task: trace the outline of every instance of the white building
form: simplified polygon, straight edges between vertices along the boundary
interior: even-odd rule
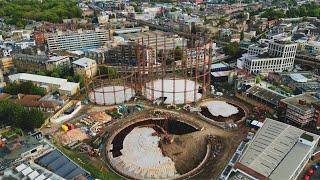
[[[75,74],[84,75],[85,75],[90,78],[90,77],[94,77],[97,73],[97,69],[98,69],[96,61],[85,57],[78,60],[72,62],[72,64]]]
[[[17,74],[9,75],[9,79],[11,83],[16,82],[16,83],[25,82],[29,81],[40,87],[45,87],[45,88],[50,90],[51,91],[59,91],[61,95],[62,94],[66,95],[71,96],[77,93],[80,89],[79,83],[69,82],[68,83],[67,79],[57,78],[47,76],[43,76],[34,74],[23,73],[19,73]]]
[[[2,49],[2,53],[3,57],[7,57],[11,56],[11,52],[14,50],[10,47],[5,47],[3,48]]]
[[[318,41],[308,41],[310,42],[306,43],[304,47],[305,51],[311,54],[319,54],[320,52],[320,42]]]
[[[63,69],[66,68],[70,68],[71,64],[70,59],[68,56],[53,56],[51,57],[50,57],[48,61],[46,63],[46,68],[48,71],[52,71],[55,68],[59,68]]]
[[[76,32],[61,32],[49,34],[46,37],[49,49],[49,50],[53,51],[64,50],[71,50],[69,51],[82,50],[91,49],[100,47],[106,44],[109,39],[109,31],[105,30],[101,30],[95,29],[97,30],[84,30],[86,31],[79,30]]]
[[[15,43],[16,46],[22,49],[25,49],[29,47],[33,47],[37,45],[36,44],[35,40],[21,40],[23,41],[19,41]]]
[[[232,166],[231,170],[225,170],[219,179],[229,179],[233,180],[241,178],[241,179],[256,180],[266,179],[277,180],[292,180],[297,179],[299,175],[312,156],[316,149],[319,141],[319,136],[305,131],[287,124],[267,118],[262,126],[258,131],[251,142],[247,143],[242,149],[245,149],[240,155],[236,161],[228,163]]]
[[[237,67],[241,69],[245,69],[251,73],[256,73],[273,72],[271,71],[277,72],[281,72],[285,70],[290,70],[293,68],[295,56],[296,55],[297,45],[296,43],[289,43],[281,41],[278,41],[274,42],[270,42],[268,48],[268,53],[257,55],[244,54],[242,57],[237,60]],[[253,50],[251,53],[254,54]]]
[[[250,45],[248,48],[248,54],[253,56],[256,55],[260,55],[265,53],[268,52],[268,45],[266,44],[262,44],[256,45],[258,44],[252,44],[254,45]]]

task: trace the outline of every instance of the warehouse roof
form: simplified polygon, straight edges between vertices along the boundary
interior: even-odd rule
[[[246,91],[246,92],[261,99],[270,103],[274,105],[278,105],[278,102],[282,99],[286,98],[287,97],[278,93],[262,87],[258,86],[254,86],[250,88]]]
[[[258,174],[262,175],[271,179],[288,179],[288,177],[291,177],[300,164],[304,159],[306,154],[312,151],[312,146],[302,143],[298,141],[301,135],[307,132],[293,126],[277,121],[270,119],[266,119],[263,126],[259,130],[255,136],[253,140],[241,157],[239,163],[243,166],[242,170],[246,172],[246,169],[248,169],[248,174]],[[307,133],[308,135],[313,136],[314,139],[313,144],[317,143],[319,139],[319,136],[311,133]]]
[[[49,169],[56,174],[66,179],[72,179],[80,175],[87,175],[88,173],[83,169],[77,165],[67,157],[59,151],[57,150],[53,150],[47,154],[37,159],[36,162],[42,166]]]
[[[77,66],[87,67],[89,63],[90,64],[97,62],[96,61],[89,58],[84,57],[82,58],[72,62],[74,64],[79,65]]]
[[[56,62],[70,57],[66,56],[53,56],[49,58],[48,62]]]
[[[66,79],[51,77],[47,76],[43,76],[34,74],[23,73],[19,73],[17,74],[9,75],[9,77],[10,81],[15,82],[13,81],[18,81],[22,80],[25,81],[29,81],[41,83],[52,84],[56,85],[60,85],[68,81]]]

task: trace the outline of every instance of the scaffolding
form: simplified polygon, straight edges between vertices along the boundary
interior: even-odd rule
[[[170,49],[166,47],[166,38],[164,35],[163,43],[164,41],[163,47],[160,51],[157,48],[158,37],[155,37],[155,50],[156,54],[154,59],[149,57],[145,54],[147,49],[154,48],[149,45],[149,38],[138,40],[137,53],[137,71],[136,71],[140,88],[136,90],[146,98],[152,101],[159,99],[165,104],[182,104],[193,103],[206,96],[210,87],[211,75],[212,50],[212,43],[205,40],[199,37],[195,37],[194,40],[186,39],[182,39],[183,43],[182,44],[186,46]]]
[[[126,60],[119,64],[110,64],[98,65],[114,69],[118,72],[116,76],[103,75],[98,70],[98,76],[86,81],[88,96],[91,102],[102,105],[120,104],[129,100],[135,96],[142,96],[152,101],[160,100],[164,104],[182,104],[193,103],[204,97],[210,92],[211,72],[211,64],[213,55],[212,42],[200,37],[194,37],[190,39],[180,38],[182,46],[175,46],[175,38],[169,38],[166,36],[158,37],[157,34],[152,37],[148,36],[143,38],[137,39],[135,46],[133,46],[135,54],[135,66]],[[152,45],[149,44],[152,40]]]

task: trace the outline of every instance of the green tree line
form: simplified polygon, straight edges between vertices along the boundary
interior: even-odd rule
[[[45,94],[45,92],[43,88],[35,86],[32,82],[23,82],[19,83],[13,83],[7,84],[4,88],[4,92],[12,95],[16,95],[20,93],[24,94],[28,94],[44,96]]]
[[[296,7],[289,8],[289,10],[285,12],[283,9],[268,9],[264,11],[261,15],[261,17],[266,18],[268,18],[268,20],[273,20],[281,18],[289,18],[304,17],[308,16],[320,18],[320,5],[316,5],[315,3],[309,3],[311,4],[307,4]]]
[[[43,0],[42,3],[38,0],[0,0],[0,17],[4,17],[6,23],[19,26],[20,27],[24,27],[27,23],[28,20],[42,21],[46,21],[55,23],[62,22],[62,20],[68,18],[81,17],[81,9],[77,6],[77,2],[74,0]]]
[[[39,128],[43,124],[45,119],[44,115],[41,111],[36,109],[32,109],[30,110],[18,104],[8,101],[0,101],[0,122],[2,125],[15,127],[20,128],[26,131],[30,131],[34,129],[35,128]]]

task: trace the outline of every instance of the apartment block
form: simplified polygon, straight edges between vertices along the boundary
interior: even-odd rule
[[[287,98],[280,101],[279,106],[281,110],[281,117],[286,119],[288,121],[296,124],[302,126],[304,126],[313,121],[317,122],[319,117],[317,112],[319,111],[320,99],[315,96],[314,94],[309,93],[305,93],[296,96]]]
[[[187,41],[184,41],[183,38],[179,37],[179,36],[168,33],[167,33],[160,31],[149,31],[147,32],[132,33],[126,34],[121,34],[120,36],[124,38],[125,41],[130,41],[149,46],[158,50],[164,50],[164,49],[168,50],[176,48],[177,46],[182,47],[186,46]]]
[[[78,60],[72,62],[72,64],[74,71],[75,74],[84,75],[86,75],[88,78],[93,77],[97,74],[97,71],[98,69],[96,61],[85,57]]]
[[[22,70],[29,71],[45,71],[46,69],[46,63],[48,59],[48,57],[44,55],[35,55],[21,54],[17,54],[13,56],[13,62],[15,67]]]
[[[95,29],[97,30],[79,30],[76,32],[60,32],[49,34],[46,35],[47,44],[50,51],[56,51],[67,50],[71,51],[80,50],[86,50],[96,48],[98,48],[105,45],[110,38],[109,35],[109,31],[105,30],[101,30]]]

